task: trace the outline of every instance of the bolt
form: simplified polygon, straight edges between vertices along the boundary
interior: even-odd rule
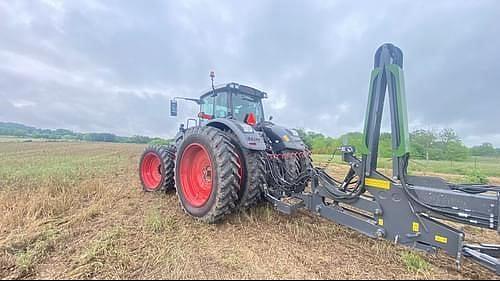
[[[375,234],[376,234],[376,237],[378,238],[382,238],[386,235],[385,234],[384,230],[380,229],[378,229]]]
[[[320,213],[321,209],[321,207],[319,204],[318,207],[317,205],[315,209],[317,213]]]

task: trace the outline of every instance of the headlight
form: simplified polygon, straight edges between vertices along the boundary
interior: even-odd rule
[[[241,126],[243,130],[244,133],[253,133],[254,131],[253,127],[247,124],[241,124]]]

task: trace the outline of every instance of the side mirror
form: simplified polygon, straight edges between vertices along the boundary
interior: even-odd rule
[[[170,103],[170,116],[175,117],[177,116],[178,112],[178,108],[177,101],[175,100],[171,100]]]
[[[269,121],[272,121],[273,120],[273,116],[270,116],[269,119]]]

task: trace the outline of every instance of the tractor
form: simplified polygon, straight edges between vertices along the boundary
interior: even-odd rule
[[[489,244],[470,245],[466,243],[463,227],[457,228],[456,223],[500,232],[500,187],[488,185],[453,184],[436,177],[408,175],[410,154],[407,107],[404,80],[402,51],[392,44],[383,44],[376,52],[369,87],[369,95],[362,145],[358,147],[343,145],[331,153],[339,153],[350,168],[343,179],[335,179],[322,167],[313,167],[310,153],[296,130],[277,125],[265,119],[262,101],[268,94],[251,87],[232,83],[214,87],[215,74],[211,72],[212,88],[199,98],[174,98],[170,104],[171,116],[177,116],[178,99],[196,102],[201,107],[197,118],[188,119],[186,125],[181,124],[173,146],[149,146],[142,155],[139,170],[143,188],[146,192],[176,190],[181,206],[188,215],[208,223],[218,222],[232,212],[248,209],[262,200],[269,202],[280,212],[289,215],[304,210],[364,234],[372,239],[384,239],[419,250],[433,252],[440,250],[455,258],[458,268],[464,256],[500,275],[500,246]],[[389,99],[392,143],[392,174],[388,176],[378,170],[378,155],[381,131],[382,116],[387,95]]]
[[[261,201],[264,187],[280,194],[291,194],[304,191],[308,181],[308,170],[312,168],[308,150],[296,130],[277,125],[265,118],[262,100],[268,97],[266,93],[251,87],[234,83],[217,86],[213,85],[214,73],[211,71],[212,89],[198,99],[178,97],[171,100],[171,116],[177,116],[177,100],[186,100],[195,102],[201,107],[197,119],[189,119],[186,126],[182,123],[175,138],[175,145],[167,147],[159,146],[149,146],[142,157],[140,167],[141,180],[145,191],[176,190],[182,207],[187,214],[199,220],[210,223],[217,222],[231,212],[248,209]]]

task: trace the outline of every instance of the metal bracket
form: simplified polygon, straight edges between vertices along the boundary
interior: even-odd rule
[[[476,262],[488,268],[493,271],[498,275],[500,275],[500,245],[495,245],[482,244],[478,245],[464,245],[463,252],[464,256],[470,258]]]

